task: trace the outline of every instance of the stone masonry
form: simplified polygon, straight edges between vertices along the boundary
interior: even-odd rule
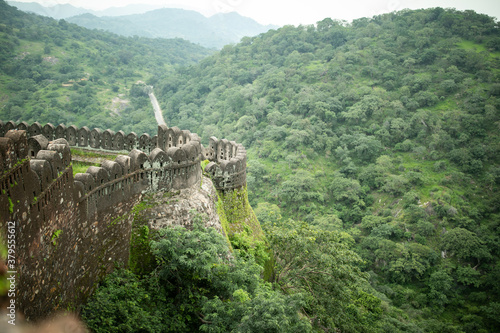
[[[222,140],[212,137],[207,148],[203,147],[197,134],[160,124],[156,136],[142,135],[81,127],[49,124],[0,122],[0,228],[5,236],[8,222],[14,222],[16,227],[17,294],[16,301],[20,310],[31,320],[39,319],[59,310],[75,310],[94,290],[98,281],[118,264],[126,265],[128,261],[130,236],[133,217],[130,210],[141,200],[143,193],[176,191],[188,188],[200,182],[201,176],[200,162],[208,158],[210,162],[205,169],[211,177],[216,190],[227,191],[240,188],[246,184],[246,152],[243,146],[232,141]],[[90,166],[85,173],[79,173],[73,176],[70,147],[125,153],[116,157],[114,161],[106,160],[99,167]]]

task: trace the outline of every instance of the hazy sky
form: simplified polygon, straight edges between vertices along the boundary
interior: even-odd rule
[[[348,1],[328,0],[202,0],[16,0],[24,2],[36,2],[46,5],[69,3],[75,6],[97,10],[101,10],[111,7],[120,7],[130,4],[142,3],[197,10],[206,16],[210,16],[218,12],[228,12],[235,11],[244,16],[250,17],[263,24],[273,24],[282,25],[291,24],[295,25],[304,24],[312,24],[327,17],[349,21],[356,18],[373,16],[378,14],[401,10],[407,8],[413,9],[434,7],[453,8],[460,10],[471,9],[500,19],[500,0],[354,0]]]

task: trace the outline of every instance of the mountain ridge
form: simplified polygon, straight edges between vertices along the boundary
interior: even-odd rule
[[[23,3],[11,1],[9,4],[17,7],[21,10],[58,19],[63,19],[86,28],[104,30],[128,37],[135,36],[153,38],[182,38],[205,47],[219,49],[228,44],[239,42],[241,38],[246,36],[251,37],[279,27],[275,25],[262,25],[251,18],[242,16],[236,12],[220,13],[207,17],[197,11],[178,8],[159,8],[155,6],[130,5],[125,7],[115,7],[100,11],[94,11],[65,4],[48,7],[44,7],[36,3]]]
[[[10,5],[16,7],[20,10],[33,13],[44,16],[48,16],[57,19],[62,19],[86,13],[90,13],[99,17],[106,16],[116,16],[136,14],[144,13],[151,10],[162,8],[163,6],[143,4],[132,4],[121,7],[112,7],[102,10],[93,10],[86,8],[74,6],[70,4],[59,4],[52,6],[44,6],[35,2],[5,1]]]

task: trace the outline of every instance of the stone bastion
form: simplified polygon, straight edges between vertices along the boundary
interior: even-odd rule
[[[205,168],[218,191],[226,192],[242,188],[246,183],[246,152],[243,146],[233,141],[211,137],[207,148],[203,146],[197,134],[176,127],[158,126],[158,135],[128,133],[72,126],[19,122],[0,122],[0,226],[3,236],[7,235],[7,223],[14,222],[16,234],[16,305],[30,319],[42,318],[56,311],[66,309],[73,310],[91,294],[100,278],[111,271],[117,263],[127,264],[131,229],[133,218],[132,210],[146,192],[175,191],[199,184],[202,173],[200,162],[204,160],[210,161]],[[114,160],[106,160],[99,166],[90,166],[85,173],[77,173],[73,177],[71,147],[87,150],[118,153]]]

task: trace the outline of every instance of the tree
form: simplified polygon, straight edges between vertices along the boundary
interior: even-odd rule
[[[281,187],[280,193],[283,199],[284,199],[291,204],[299,205],[305,203],[306,201],[313,200],[323,201],[323,197],[320,193],[313,191],[314,177],[308,171],[300,169],[286,181],[284,181]]]
[[[286,294],[303,293],[307,303],[302,309],[303,313],[308,317],[316,328],[327,331],[336,329],[347,332],[372,332],[374,327],[368,326],[375,324],[371,315],[377,316],[380,310],[379,306],[380,300],[367,296],[374,302],[371,307],[360,305],[356,300],[363,297],[360,287],[366,277],[357,266],[362,260],[350,248],[354,240],[347,233],[336,231],[325,231],[311,226],[305,223],[290,221],[287,228],[267,227],[266,232],[274,260],[274,265],[272,281],[275,288],[282,290]]]
[[[372,136],[360,136],[355,140],[354,145],[355,145],[354,152],[360,160],[368,162],[373,161],[379,154],[382,149],[382,145],[380,141],[376,139]]]
[[[409,182],[405,177],[398,175],[389,175],[386,180],[386,181],[383,187],[382,185],[382,190],[395,196],[399,196],[407,190],[409,183]]]
[[[429,301],[433,306],[441,307],[449,303],[448,297],[453,295],[453,288],[454,286],[453,279],[448,273],[443,270],[439,270],[433,273],[432,273],[427,283],[430,289],[428,295]]]
[[[331,214],[327,214],[329,215],[315,216],[315,217],[311,224],[323,230],[333,231],[334,230],[342,230],[343,226],[343,222],[337,215]]]
[[[257,218],[262,225],[270,224],[275,223],[280,223],[282,218],[280,209],[277,205],[266,202],[259,202],[256,207],[254,211]]]
[[[343,177],[341,174],[336,174],[334,181],[330,184],[329,189],[333,199],[337,201],[346,205],[351,205],[355,204],[357,205],[364,206],[364,203],[362,199],[364,192],[358,180]]]
[[[401,118],[396,118],[391,121],[391,123],[390,132],[393,138],[394,143],[400,142],[408,136],[408,129],[410,125]]]
[[[204,301],[203,312],[206,313],[200,331],[205,332],[274,332],[278,333],[283,332],[311,332],[312,328],[310,322],[304,317],[301,318],[298,314],[304,302],[299,295],[295,295],[287,296],[273,290],[267,285],[257,289],[256,294],[252,295],[241,289],[235,290],[231,301],[223,301],[217,297],[213,299]]]
[[[257,122],[257,121],[254,116],[251,116],[245,115],[240,118],[239,119],[236,125],[236,129],[239,130],[249,131]]]
[[[342,112],[340,115],[352,123],[358,124],[358,123],[366,121],[370,117],[375,114],[381,109],[383,101],[377,96],[371,95],[365,95],[363,99],[355,104],[345,112]]]
[[[473,268],[469,265],[465,266],[459,266],[456,271],[457,281],[465,285],[473,285],[477,288],[480,284],[480,279],[481,273],[477,270]]]
[[[384,224],[388,222],[387,219],[381,216],[371,215],[367,215],[362,218],[362,220],[361,227],[367,229],[372,229]]]
[[[133,273],[125,270],[117,270],[108,276],[93,295],[91,299],[82,309],[82,318],[93,332],[99,333],[114,332],[158,332],[167,329],[162,322],[162,311],[157,309],[151,293],[147,290],[144,283],[140,281]],[[165,305],[162,310],[168,310]],[[175,327],[180,328],[178,325],[172,325]]]
[[[423,277],[433,265],[435,265],[439,257],[435,251],[428,247],[414,242],[402,244],[386,239],[380,239],[377,245],[373,248],[375,253],[376,262],[380,264],[380,270],[386,273],[389,278],[394,282],[403,283],[409,282]]]
[[[488,251],[484,243],[475,233],[463,228],[454,228],[444,235],[441,240],[441,249],[450,252],[450,255],[455,255],[460,259],[468,261],[476,259],[478,263],[483,259],[487,259],[491,258],[491,254]]]

